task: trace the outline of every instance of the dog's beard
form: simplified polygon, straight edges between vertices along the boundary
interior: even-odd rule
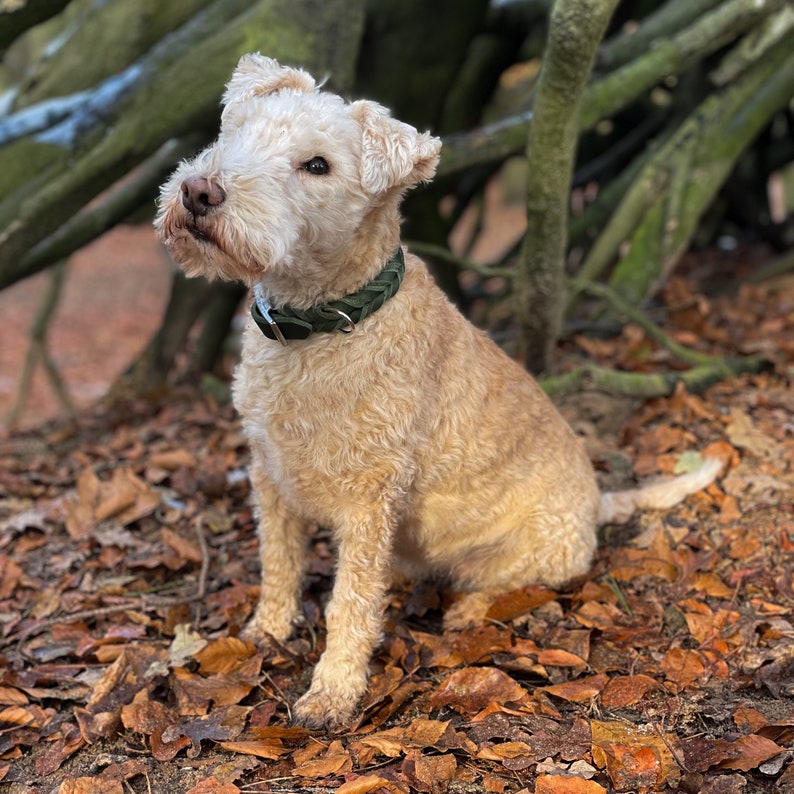
[[[266,268],[247,246],[233,235],[227,224],[223,223],[220,218],[197,218],[179,209],[168,208],[162,211],[155,220],[155,226],[159,237],[174,260],[188,277],[204,277],[210,280],[241,281],[250,286],[261,279]]]

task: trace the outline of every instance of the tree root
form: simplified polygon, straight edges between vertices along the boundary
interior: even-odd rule
[[[615,370],[591,364],[585,365],[568,372],[541,380],[540,385],[550,396],[560,396],[588,390],[602,391],[611,394],[646,399],[672,395],[677,383],[682,382],[689,392],[695,394],[701,393],[714,383],[740,374],[761,372],[771,366],[770,360],[760,356],[749,356],[741,358],[715,358],[712,363],[700,365],[684,371],[671,371],[660,373],[634,373]]]

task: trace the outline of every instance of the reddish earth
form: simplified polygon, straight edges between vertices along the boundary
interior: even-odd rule
[[[70,258],[62,295],[49,329],[49,350],[68,387],[69,393],[78,407],[86,406],[104,394],[108,387],[142,349],[158,325],[168,297],[171,265],[149,226],[122,226],[114,229]],[[8,415],[15,401],[25,358],[30,344],[29,334],[48,288],[50,275],[45,271],[0,293],[0,428],[5,429]],[[60,415],[63,411],[40,366],[36,372],[19,421],[19,427],[29,427]]]

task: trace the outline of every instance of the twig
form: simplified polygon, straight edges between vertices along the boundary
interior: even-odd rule
[[[478,264],[464,257],[457,256],[443,246],[417,241],[405,241],[406,247],[412,252],[441,260],[463,270],[469,270],[485,278],[499,277],[509,279],[513,279],[514,271],[508,268],[502,268]]]
[[[635,674],[636,657],[632,659],[629,677],[634,695],[637,700],[637,704],[646,719],[651,725],[670,753],[673,759],[679,767],[682,770],[687,774],[691,774],[691,770],[687,766],[676,750],[672,746],[665,735],[657,721],[648,712],[636,687]]]
[[[47,335],[59,301],[66,272],[66,261],[62,260],[52,269],[48,287],[30,331],[30,342],[14,403],[8,414],[7,423],[12,428],[16,426],[30,392],[33,375],[37,365],[41,363],[58,401],[71,417],[77,412],[63,379],[47,348]]]
[[[619,313],[623,314],[642,328],[648,336],[683,362],[694,365],[708,365],[717,363],[721,361],[720,357],[702,353],[690,349],[672,339],[641,311],[630,304],[618,294],[615,290],[604,284],[596,282],[587,282],[575,279],[570,282],[571,288],[578,292],[584,292],[603,299],[612,305]]]

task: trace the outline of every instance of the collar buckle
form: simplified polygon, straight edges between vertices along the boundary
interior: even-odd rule
[[[270,312],[272,307],[263,294],[261,284],[257,283],[254,287],[254,296],[256,306],[261,316],[268,324],[273,333],[275,338],[280,342],[282,346],[287,346],[287,341],[278,325],[272,317]]]

